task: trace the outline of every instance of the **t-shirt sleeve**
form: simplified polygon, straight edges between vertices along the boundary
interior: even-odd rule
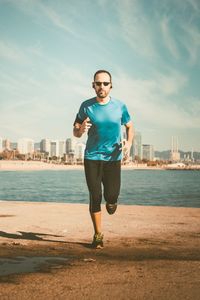
[[[76,123],[82,124],[83,122],[87,117],[86,113],[85,112],[85,107],[83,103],[82,103],[79,109],[78,115],[77,113],[73,126],[74,124],[75,126],[75,122]]]
[[[131,119],[130,115],[129,114],[128,110],[125,104],[123,104],[122,108],[122,112],[121,125],[124,125],[128,123]]]

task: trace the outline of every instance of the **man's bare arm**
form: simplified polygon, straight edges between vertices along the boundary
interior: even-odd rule
[[[132,121],[131,121],[129,122],[125,125],[126,129],[127,139],[127,144],[128,142],[131,146],[133,141],[134,135],[134,130]]]
[[[131,121],[126,124],[125,123],[127,137],[127,141],[126,139],[124,146],[123,144],[123,151],[124,155],[123,160],[127,161],[130,155],[130,151],[132,144],[134,136],[134,130],[132,121]]]

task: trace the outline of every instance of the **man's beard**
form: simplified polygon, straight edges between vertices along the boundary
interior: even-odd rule
[[[100,98],[105,98],[108,94],[108,93],[102,90],[101,90],[97,92],[97,96]]]

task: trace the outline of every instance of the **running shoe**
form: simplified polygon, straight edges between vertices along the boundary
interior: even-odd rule
[[[103,234],[101,233],[97,233],[95,234],[94,234],[92,243],[92,247],[96,249],[102,249],[103,247]]]
[[[106,203],[106,207],[107,211],[110,215],[114,214],[117,208],[117,203],[112,204],[108,203]]]

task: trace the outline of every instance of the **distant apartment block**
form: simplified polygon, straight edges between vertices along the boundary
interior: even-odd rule
[[[66,152],[66,143],[63,139],[63,141],[59,141],[59,157],[63,157],[63,156]]]
[[[44,153],[48,153],[50,156],[51,148],[51,140],[49,139],[42,139],[40,143],[40,151]]]
[[[11,150],[16,150],[17,148],[17,143],[15,142],[11,142],[10,144]]]
[[[3,149],[10,150],[11,150],[11,144],[10,140],[6,139],[4,140],[3,141]]]
[[[57,140],[53,140],[55,141],[51,141],[50,156],[53,157],[54,156],[59,157],[59,141]]]
[[[82,161],[84,160],[84,154],[86,145],[83,143],[77,143],[75,147],[75,156],[77,160]]]
[[[142,147],[142,159],[150,160],[150,161],[154,160],[154,150],[153,145],[145,144],[143,144]]]
[[[3,150],[3,140],[0,136],[0,152],[4,151]]]
[[[40,151],[47,154],[51,157],[55,156],[58,157],[63,157],[63,156],[65,153],[65,141],[52,140],[44,138],[44,139],[41,140],[40,145]]]
[[[132,146],[130,156],[131,154],[132,159],[135,160],[135,158],[143,159],[142,158],[142,138],[141,133],[136,131],[135,134]]]
[[[74,138],[68,138],[66,141],[66,154],[69,155],[74,154],[75,152],[75,147],[77,142],[76,141]]]
[[[40,151],[44,153],[48,153],[50,157],[56,156],[57,157],[64,157],[66,153],[68,157],[69,156],[73,156],[73,158],[76,158],[76,154],[78,158],[82,156],[82,148],[79,143],[79,145],[77,145],[77,141],[76,140],[72,138],[68,138],[66,141],[62,140],[55,140],[45,139],[45,138],[41,140],[40,145]]]
[[[21,138],[23,139],[19,139],[17,145],[18,145],[17,148],[20,154],[32,154],[34,151],[34,141],[31,139],[25,138]]]

